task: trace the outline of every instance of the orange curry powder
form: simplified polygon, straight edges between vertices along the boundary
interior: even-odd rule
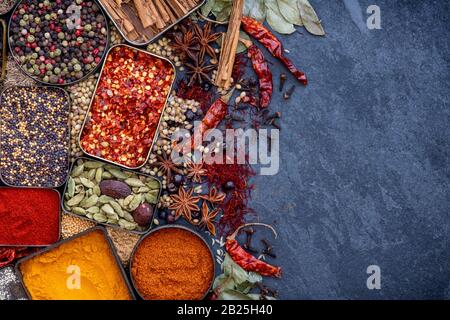
[[[165,228],[151,234],[142,240],[134,255],[131,266],[132,276],[137,289],[143,298],[147,300],[199,300],[203,298],[209,288],[214,276],[214,268],[213,259],[209,249],[202,239],[190,231],[178,228]]]

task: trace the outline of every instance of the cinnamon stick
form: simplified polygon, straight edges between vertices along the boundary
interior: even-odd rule
[[[221,88],[228,90],[231,85],[231,77],[236,55],[236,51],[238,44],[239,40],[239,36],[242,14],[243,10],[244,0],[233,0],[233,5],[230,17],[228,29],[224,39],[221,51],[218,69],[216,79],[216,85]]]
[[[178,17],[179,18],[187,14],[189,10],[178,0],[167,0],[167,1],[170,5],[172,9],[174,9],[175,12]]]
[[[103,0],[102,2],[106,8],[108,12],[112,15],[113,19],[115,20],[122,25],[127,33],[131,33],[136,31],[133,25],[127,18],[125,14],[117,4],[116,2],[112,2],[109,0]]]
[[[166,25],[160,15],[153,1],[151,0],[146,0],[148,7],[156,22],[156,27],[159,29],[163,29],[165,26]]]
[[[173,12],[166,1],[160,1],[160,2],[164,7],[170,18],[170,22],[173,23],[177,22],[178,19],[177,18],[174,14]]]
[[[170,19],[169,15],[166,10],[163,4],[163,1],[161,0],[155,0],[155,4],[164,22],[166,22],[166,23],[170,21]]]
[[[155,24],[155,22],[154,18],[150,13],[150,11],[147,3],[143,0],[133,0],[133,2],[135,6],[140,20],[144,28],[146,28]]]

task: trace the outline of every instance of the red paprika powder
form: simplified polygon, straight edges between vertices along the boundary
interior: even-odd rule
[[[48,189],[16,188],[0,188],[0,245],[11,246],[28,246],[33,245],[40,246],[53,244],[58,241],[59,237],[60,211],[60,198],[57,191]]]

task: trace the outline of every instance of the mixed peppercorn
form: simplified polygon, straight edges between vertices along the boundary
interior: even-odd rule
[[[94,1],[86,0],[59,0],[53,1],[47,0],[41,1],[23,0],[12,14],[9,34],[12,52],[24,71],[38,80],[46,83],[63,85],[72,83],[93,72],[100,63],[108,45],[108,32],[106,19],[101,10]]]

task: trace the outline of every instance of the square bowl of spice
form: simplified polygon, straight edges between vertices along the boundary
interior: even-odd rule
[[[60,225],[61,213],[60,206],[61,198],[59,192],[53,189],[0,187],[0,246],[47,246],[56,243],[60,237]]]
[[[113,246],[103,227],[95,227],[20,260],[16,263],[16,271],[29,298],[33,300],[135,300],[134,294],[131,286],[114,250]]]
[[[148,160],[161,120],[175,77],[175,67],[169,60],[123,44],[114,46],[109,50],[102,68],[79,138],[80,148],[87,154],[95,158],[133,170],[141,168]]]
[[[63,185],[67,178],[69,166],[69,156],[70,138],[69,125],[70,99],[66,91],[58,87],[24,86],[5,88],[0,97],[0,157],[1,167],[0,176],[2,181],[8,186],[27,187],[57,188]]]
[[[154,177],[124,169],[98,160],[86,158],[78,158],[73,164],[63,195],[62,207],[64,212],[104,225],[123,229],[133,233],[142,234],[151,229],[156,208],[161,192],[161,182]]]
[[[132,44],[138,46],[146,45],[158,37],[199,8],[207,1],[205,0],[134,0],[130,1],[114,0],[99,0],[99,2],[105,10],[118,30],[127,41]]]

